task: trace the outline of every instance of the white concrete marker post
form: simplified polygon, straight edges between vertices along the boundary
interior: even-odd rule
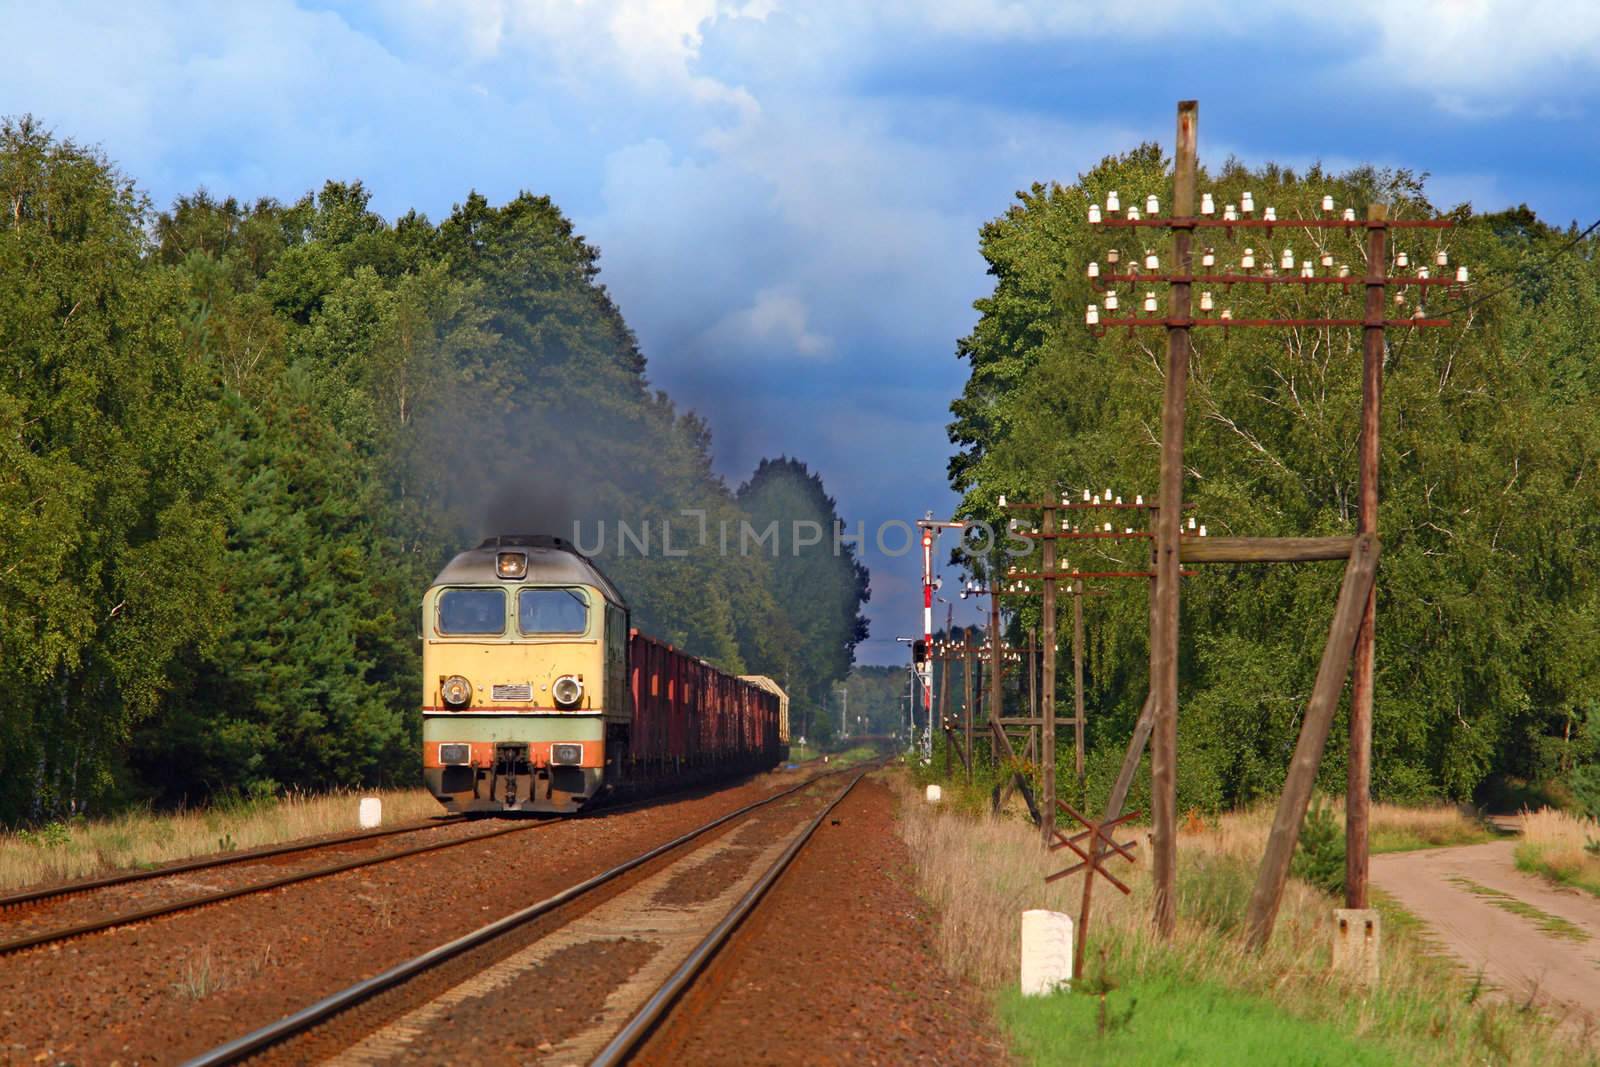
[[[377,797],[362,797],[359,804],[359,826],[363,829],[373,829],[379,827],[382,821],[381,804],[381,799]]]
[[[1346,975],[1358,983],[1372,988],[1379,983],[1380,968],[1381,931],[1379,913],[1374,909],[1335,909],[1334,914],[1334,929],[1332,969]]]
[[[1036,909],[1023,912],[1021,920],[1021,991],[1024,996],[1043,996],[1069,984],[1073,976],[1074,923],[1072,918],[1064,913]]]
[[[937,804],[941,802],[942,798],[942,787],[937,784],[929,784],[926,788],[926,801],[931,804]]]

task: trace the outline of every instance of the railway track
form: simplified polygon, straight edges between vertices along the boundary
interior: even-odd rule
[[[549,954],[546,946],[559,943],[569,949],[595,943],[595,937],[616,936],[637,916],[650,912],[647,901],[661,897],[661,888],[695,869],[697,858],[706,867],[743,846],[733,829],[692,850],[686,847],[743,819],[749,829],[781,802],[828,779],[850,774],[849,783],[798,830],[758,850],[766,866],[752,869],[721,896],[738,895],[718,916],[698,915],[704,921],[685,943],[686,950],[658,963],[656,969],[680,961],[619,1020],[582,1055],[596,1063],[621,1063],[666,1015],[733,930],[749,915],[821,824],[864,775],[881,764],[830,771],[725,814],[547,898],[330,995],[287,1016],[186,1061],[185,1067],[211,1067],[261,1057],[294,1063],[330,1058],[345,1065],[383,1062],[413,1035],[434,1024],[464,1001],[500,987],[527,986],[527,972]],[[399,1009],[378,1003],[387,993],[404,1000],[410,982],[422,986],[431,980],[438,989]],[[591,909],[561,922],[558,916],[575,905]],[[528,943],[518,950],[504,946],[520,934]],[[326,1032],[356,1024],[356,1034]],[[723,897],[713,896],[710,903],[721,907]],[[694,911],[673,905],[669,912]]]
[[[629,1056],[665,1018],[682,995],[702,972],[733,932],[757,906],[817,830],[866,774],[870,767],[856,774],[843,789],[815,816],[712,929],[695,946],[688,956],[656,990],[591,1062],[591,1067],[611,1067],[626,1062]]]
[[[362,868],[555,825],[556,819],[492,829],[482,833],[381,852],[243,885],[185,897],[148,907],[110,914],[0,941],[0,957],[86,935]],[[459,823],[465,820],[454,816],[434,823],[363,832],[303,845],[284,845],[178,864],[153,870],[133,872],[22,892],[0,899],[0,911],[9,911],[133,883],[267,859],[313,853],[327,848],[385,838]]]
[[[177,862],[159,867],[120,872],[111,875],[38,887],[0,896],[0,912],[46,901],[60,899],[101,889],[197,871],[224,867],[283,855],[307,852],[421,831],[464,821],[464,816],[446,815],[427,822],[343,834],[308,843],[276,845]]]

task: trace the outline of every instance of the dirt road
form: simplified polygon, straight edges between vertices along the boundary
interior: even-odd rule
[[[1430,927],[1444,949],[1505,996],[1524,1003],[1530,996],[1541,1000],[1553,1014],[1579,1026],[1600,1024],[1600,897],[1555,887],[1541,879],[1514,869],[1514,840],[1485,844],[1374,856],[1371,881]]]

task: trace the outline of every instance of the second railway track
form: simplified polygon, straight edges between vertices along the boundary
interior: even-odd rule
[[[21,934],[0,935],[0,957],[230,900],[414,856],[553,826],[553,820],[494,828],[489,831],[382,852],[236,886],[181,897],[154,905],[101,914],[81,921],[55,925]],[[331,846],[362,843],[373,838],[435,828],[423,825],[314,843],[298,847],[281,846],[207,862],[199,861],[148,872],[130,872],[130,877],[117,876],[21,894],[0,901],[11,910],[35,904],[43,904],[140,881],[238,864],[247,861],[312,853]],[[462,820],[452,820],[438,825],[452,825]]]
[[[0,898],[0,957],[215,904],[389,862],[554,826],[576,818],[590,818],[623,813],[652,802],[648,799],[620,805],[602,807],[584,815],[497,826],[487,831],[356,857],[344,861],[144,906],[111,911],[97,909],[92,918],[17,931],[14,927],[30,925],[16,921],[8,914],[47,906],[103,891],[188,874],[234,867],[266,860],[277,860],[409,834],[467,824],[470,820],[450,815],[428,823],[363,831],[300,844],[291,843],[186,861],[154,869],[122,872],[108,876],[27,889]]]
[[[869,770],[870,766],[826,773],[726,814],[536,903],[366,979],[186,1062],[192,1067],[247,1061],[373,1064],[395,1060],[449,1063],[467,1059],[503,1058],[616,1063],[660,1020],[725,938],[753,908],[832,810]],[[515,1041],[502,1020],[550,1019],[553,1039],[513,1049],[480,1047],[472,1041]],[[808,820],[791,809],[800,793],[839,775],[851,775],[849,783]],[[500,998],[530,996],[535,1000],[512,1008]]]

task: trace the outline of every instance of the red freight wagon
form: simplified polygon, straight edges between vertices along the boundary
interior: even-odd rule
[[[699,659],[633,630],[629,634],[628,656],[632,705],[629,754],[635,776],[650,777],[661,775],[688,777],[708,772],[726,773],[769,767],[782,757],[781,699],[769,679],[746,679],[727,674]]]

